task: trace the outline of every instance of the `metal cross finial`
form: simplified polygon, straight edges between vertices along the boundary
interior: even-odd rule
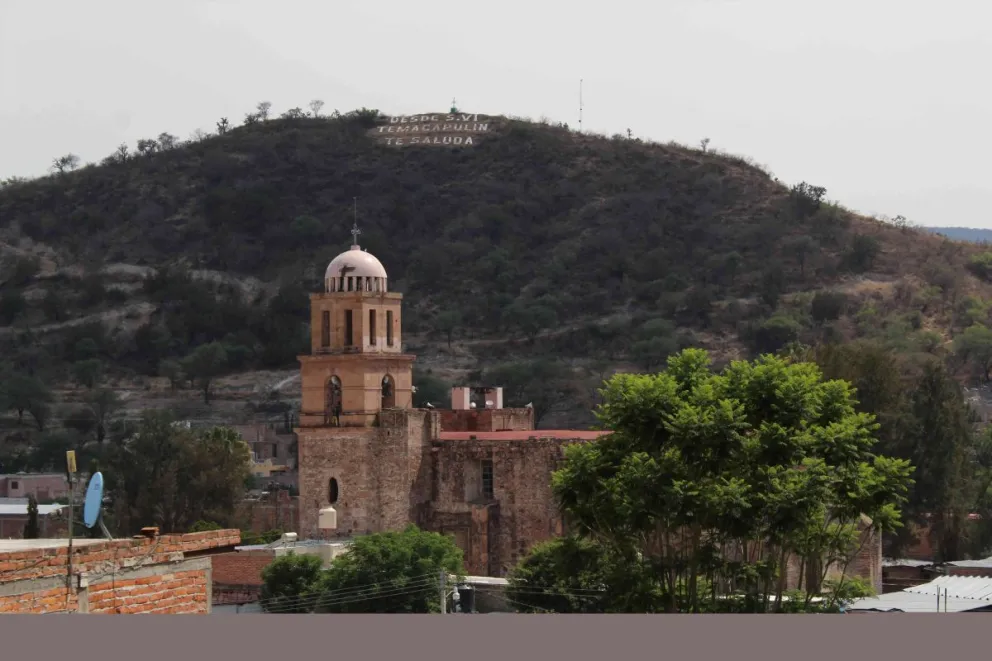
[[[358,246],[358,237],[361,231],[358,227],[357,222],[357,196],[354,200],[354,223],[353,228],[351,232],[353,236],[353,245]]]

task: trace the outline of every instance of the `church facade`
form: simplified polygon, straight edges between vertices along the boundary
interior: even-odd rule
[[[502,387],[453,388],[449,409],[413,409],[412,367],[416,357],[402,352],[402,295],[389,291],[387,273],[380,262],[356,243],[332,261],[325,272],[324,291],[311,295],[311,352],[300,357],[302,398],[298,429],[299,533],[303,538],[340,538],[401,529],[412,523],[424,529],[452,535],[464,553],[466,571],[471,575],[504,576],[538,543],[563,533],[563,522],[551,490],[551,473],[560,465],[566,445],[596,440],[604,431],[535,430],[533,408],[504,408]],[[849,568],[830,571],[865,577],[881,593],[881,539],[865,528],[860,551]],[[318,526],[319,511],[329,506],[336,510],[336,529],[322,531]],[[802,564],[798,558],[789,557],[786,575],[789,590],[798,585]]]
[[[534,429],[533,408],[504,408],[501,388],[454,388],[449,409],[413,409],[412,356],[402,351],[402,295],[389,290],[387,272],[378,260],[356,243],[332,261],[325,272],[323,292],[311,294],[311,352],[300,357],[302,398],[298,427],[299,533],[308,538],[345,537],[401,529],[412,522],[422,528],[452,535],[465,554],[466,571],[476,575],[502,576],[537,543],[561,533],[562,521],[551,492],[551,473],[560,463],[565,445],[594,439],[603,432]],[[318,512],[329,505],[336,509],[336,530],[318,530]]]

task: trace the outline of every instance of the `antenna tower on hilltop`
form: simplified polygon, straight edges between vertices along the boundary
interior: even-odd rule
[[[458,112],[458,111],[455,98],[453,98],[452,101],[451,108],[450,112],[453,114]]]
[[[583,98],[582,91],[583,81],[584,80],[580,79],[579,90],[579,132],[582,133],[583,115]]]

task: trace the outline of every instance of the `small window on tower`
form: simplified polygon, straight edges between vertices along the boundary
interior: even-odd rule
[[[393,312],[390,310],[386,310],[386,338],[387,346],[393,346]]]
[[[353,310],[345,310],[345,342],[347,346],[351,346],[354,344],[353,339]]]
[[[330,315],[329,311],[322,311],[321,332],[321,347],[330,347]]]
[[[334,505],[337,501],[339,496],[339,489],[337,480],[334,478],[329,479],[329,491],[328,495],[329,503]]]
[[[494,499],[494,493],[493,464],[492,460],[483,460],[481,463],[481,472],[482,494],[485,499]]]
[[[376,323],[376,310],[369,310],[369,339],[372,346],[376,345],[376,336],[377,332]]]

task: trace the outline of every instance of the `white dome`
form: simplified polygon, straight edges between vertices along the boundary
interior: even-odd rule
[[[334,258],[329,264],[325,273],[325,279],[344,277],[362,277],[383,278],[387,277],[386,271],[380,261],[368,252],[362,250],[354,244],[350,249]],[[342,268],[346,270],[342,274]]]
[[[387,291],[387,275],[383,266],[376,257],[361,249],[355,244],[350,249],[334,258],[328,266],[325,272],[325,292],[348,292],[355,291],[378,292],[383,293]]]

